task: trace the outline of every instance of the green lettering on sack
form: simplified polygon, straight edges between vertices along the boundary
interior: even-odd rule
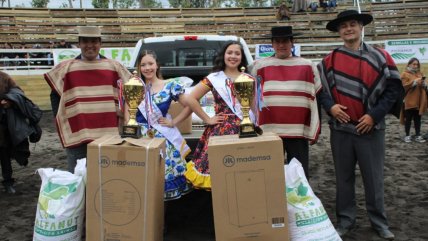
[[[52,231],[50,231],[37,227],[35,227],[35,232],[41,235],[50,237],[63,235],[69,233],[70,233],[77,230],[77,225],[64,229]]]
[[[58,229],[64,229],[65,227],[65,221],[62,221],[58,222]]]
[[[325,214],[320,216],[308,219],[297,221],[296,222],[296,226],[299,227],[303,226],[310,225],[322,222],[323,221],[328,219],[328,218],[327,214]]]

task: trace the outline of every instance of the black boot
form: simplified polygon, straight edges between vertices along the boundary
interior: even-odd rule
[[[5,181],[3,181],[3,185],[5,189],[5,192],[9,194],[15,194],[16,192],[16,191],[13,186],[14,186],[14,180],[13,178]]]
[[[5,192],[9,194],[15,194],[16,192],[16,191],[13,186],[13,184],[6,184],[4,185],[5,189]]]

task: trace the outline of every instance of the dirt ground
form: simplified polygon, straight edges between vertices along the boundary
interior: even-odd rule
[[[404,132],[398,121],[392,117],[387,117],[388,126],[386,137],[385,186],[385,195],[386,211],[389,219],[391,230],[396,234],[396,240],[428,240],[428,143],[404,143],[402,139]],[[42,122],[43,133],[42,140],[35,145],[31,144],[32,155],[28,167],[20,167],[17,163],[13,164],[17,193],[13,195],[7,194],[0,188],[0,241],[23,241],[32,240],[33,230],[37,201],[41,182],[39,176],[35,173],[38,168],[52,167],[62,169],[66,168],[65,154],[59,141],[51,113],[45,112]],[[181,199],[169,202],[167,208],[165,241],[215,241],[210,192],[195,191]],[[319,142],[311,147],[310,158],[311,186],[322,202],[331,220],[335,224],[335,183],[334,172],[330,148],[328,128],[324,120],[322,132]],[[357,222],[358,227],[345,236],[343,240],[357,240],[362,241],[381,240],[371,228],[366,213],[361,175],[357,171],[357,179],[356,186],[358,211]],[[428,117],[426,114],[423,118],[423,133],[428,132]]]

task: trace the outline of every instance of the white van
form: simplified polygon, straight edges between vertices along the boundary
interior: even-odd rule
[[[135,69],[135,67],[140,59],[142,51],[147,50],[152,50],[157,54],[160,64],[163,77],[168,78],[182,76],[186,76],[194,80],[194,85],[211,72],[215,57],[225,43],[229,41],[237,41],[242,44],[244,51],[244,55],[249,65],[253,63],[253,59],[246,43],[244,39],[236,36],[206,35],[183,35],[179,36],[173,36],[151,37],[139,40],[135,48],[130,62],[131,70]]]

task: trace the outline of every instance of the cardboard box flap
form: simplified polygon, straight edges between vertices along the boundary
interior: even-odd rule
[[[136,146],[145,147],[151,149],[158,148],[165,140],[165,138],[142,138],[138,139],[132,138],[125,138],[124,140],[128,143],[129,143]]]
[[[100,138],[97,139],[90,143],[90,145],[100,145],[98,144],[107,145],[119,145],[123,143],[125,141],[118,135],[105,135]]]
[[[276,140],[281,140],[279,136],[277,134],[270,132],[266,132],[262,135],[260,135],[256,137],[244,138],[239,138],[239,135],[232,135],[214,136],[210,137],[209,142],[209,146],[218,145],[230,144],[239,143],[245,143],[262,142]]]
[[[106,135],[90,143],[90,145],[122,145],[127,143],[134,146],[145,147],[149,147],[149,149],[157,148],[164,142],[164,138],[141,138],[137,139],[133,138],[123,138],[119,135]]]

